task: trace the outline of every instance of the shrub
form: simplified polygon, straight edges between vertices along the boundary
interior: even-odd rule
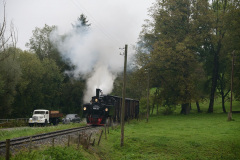
[[[162,108],[162,114],[165,115],[169,115],[173,114],[176,108],[176,106],[174,105],[164,105]]]
[[[139,111],[141,115],[145,114],[147,111],[147,98],[146,97],[142,97],[140,100],[139,105]]]
[[[0,128],[6,128],[17,127],[26,126],[29,124],[24,120],[14,120],[10,121],[3,123],[0,124]]]

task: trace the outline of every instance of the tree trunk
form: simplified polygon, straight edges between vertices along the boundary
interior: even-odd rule
[[[218,62],[219,64],[218,59],[218,53],[215,53],[214,58],[214,63],[212,77],[212,83],[211,87],[210,100],[208,111],[208,113],[213,113],[214,100],[216,88],[217,87],[218,71],[218,66],[219,68]]]
[[[217,44],[215,45],[212,44],[214,56],[213,66],[212,81],[211,92],[210,97],[210,101],[209,106],[208,113],[213,113],[214,97],[217,85],[219,66],[219,57],[222,45],[222,43],[221,43],[224,36],[225,32],[221,32],[223,31],[217,27],[219,27],[218,22],[219,24],[219,16],[218,11],[219,13],[218,7],[219,3],[217,0],[217,9],[216,26],[216,36],[218,39]],[[227,4],[228,3],[225,3],[224,11],[225,13],[225,8]]]
[[[219,67],[219,55],[221,47],[221,38],[218,42],[217,47],[217,51],[215,51],[214,56],[213,68],[212,79],[211,92],[210,97],[210,101],[208,111],[208,113],[213,113],[214,100],[216,88],[217,86],[218,75]]]
[[[224,94],[225,93],[221,92],[222,100],[222,108],[224,113],[226,113],[225,104],[225,99]]]
[[[152,116],[153,114],[155,103],[153,103],[152,108]]]
[[[223,89],[223,86],[221,84],[221,92],[220,90],[222,101],[222,108],[224,113],[226,113],[225,104],[225,97]]]
[[[159,104],[157,102],[157,116],[158,114],[158,106]]]
[[[187,104],[182,104],[181,107],[182,105],[181,114],[185,114],[186,115],[190,113],[190,107],[189,103],[185,103]]]
[[[230,90],[225,94],[224,93],[224,83],[225,85],[224,80],[224,72],[220,78],[219,76],[220,80],[219,78],[220,84],[220,92],[222,100],[222,108],[224,113],[226,113],[225,104],[225,98],[228,94]]]
[[[198,113],[201,113],[200,106],[198,101],[196,101],[196,105],[197,107]]]

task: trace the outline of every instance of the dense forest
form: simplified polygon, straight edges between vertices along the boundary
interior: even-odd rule
[[[126,91],[127,97],[136,98],[141,100],[142,104],[146,101],[147,91],[151,87],[150,98],[150,103],[155,106],[173,107],[171,106],[181,105],[181,114],[189,114],[191,104],[197,104],[199,113],[201,110],[199,103],[206,100],[209,100],[209,107],[207,112],[212,113],[214,110],[214,102],[216,98],[221,98],[222,102],[222,110],[226,113],[225,102],[229,100],[231,88],[231,75],[233,78],[233,93],[235,101],[240,99],[240,9],[240,2],[236,0],[157,0],[149,10],[151,18],[146,21],[139,36],[139,40],[135,47],[136,51],[134,59],[134,66],[127,74],[127,87]],[[12,24],[10,29],[11,35],[6,35],[7,23],[4,18],[0,24],[0,118],[8,118],[12,117],[19,118],[29,117],[33,109],[42,108],[54,110],[59,110],[64,113],[76,113],[81,114],[81,109],[83,102],[83,96],[86,85],[86,80],[82,77],[77,78],[70,74],[75,68],[69,59],[64,58],[50,39],[50,33],[58,27],[46,25],[42,28],[36,27],[31,38],[26,45],[29,50],[24,51],[16,47],[16,33]],[[85,15],[81,14],[77,19],[78,23],[72,26],[74,30],[83,29],[87,30],[92,27],[88,22]],[[121,96],[122,92],[122,75],[120,74],[115,80],[112,94]],[[63,34],[62,39],[68,37]]]

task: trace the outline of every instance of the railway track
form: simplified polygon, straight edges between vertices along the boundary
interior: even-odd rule
[[[92,126],[87,126],[85,127],[80,127],[68,129],[58,131],[50,132],[42,134],[35,135],[31,136],[24,137],[12,139],[10,141],[10,146],[15,146],[28,143],[31,141],[33,142],[40,141],[51,138],[64,135],[71,134],[71,133],[84,131],[88,129],[93,128]],[[0,141],[0,149],[2,149],[6,147],[6,141]]]

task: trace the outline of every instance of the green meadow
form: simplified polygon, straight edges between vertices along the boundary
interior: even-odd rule
[[[106,140],[104,138],[99,147],[97,147],[98,155],[100,155],[100,159],[114,159],[118,160],[123,159],[167,159],[172,159],[179,160],[177,159],[208,160],[217,159],[230,160],[236,160],[240,159],[240,113],[232,114],[233,121],[227,121],[228,114],[222,112],[222,107],[220,99],[216,99],[214,107],[214,113],[212,114],[206,113],[208,108],[208,103],[207,101],[200,104],[201,113],[197,113],[197,109],[195,105],[192,105],[192,109],[190,115],[180,115],[181,106],[177,106],[175,112],[171,115],[163,116],[165,115],[152,115],[147,123],[145,119],[138,121],[135,120],[130,122],[130,124],[126,123],[125,128],[124,147],[120,147],[121,129],[119,125],[117,129],[111,131]],[[240,111],[240,101],[233,101],[233,111]],[[228,113],[229,109],[230,103],[226,102],[225,106]],[[160,108],[160,112],[165,109]]]
[[[235,121],[227,122],[227,114],[192,114],[190,115],[182,115],[160,116],[152,116],[147,124],[145,120],[137,121],[133,121],[125,126],[125,134],[124,147],[120,147],[120,135],[121,129],[119,128],[110,132],[106,139],[103,139],[102,143],[97,149],[101,159],[168,159],[210,159],[220,159],[233,160],[240,159],[240,114],[232,115],[235,117]]]

